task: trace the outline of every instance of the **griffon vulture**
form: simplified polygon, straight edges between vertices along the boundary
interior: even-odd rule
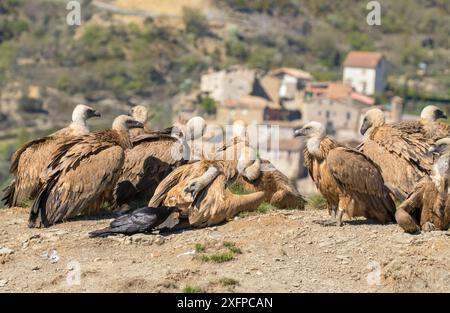
[[[176,228],[189,226],[198,228],[217,224],[229,219],[244,210],[255,210],[264,199],[264,192],[259,192],[243,195],[238,195],[231,193],[226,186],[239,174],[243,175],[252,181],[260,176],[260,161],[254,159],[248,150],[244,149],[238,160],[222,161],[213,161],[205,160],[181,166],[168,175],[159,185],[148,205],[149,207],[170,206],[175,206],[180,208],[179,222]]]
[[[420,119],[417,121],[404,121],[398,122],[393,124],[393,126],[399,129],[403,132],[410,134],[420,134],[426,139],[431,139],[433,142],[442,138],[448,137],[450,134],[450,127],[448,124],[438,121],[439,118],[447,119],[446,113],[436,106],[432,105],[427,105],[421,112]]]
[[[242,120],[238,120],[233,123],[232,128],[232,138],[225,138],[224,142],[216,149],[212,157],[213,159],[218,160],[235,160],[238,158],[240,151],[243,147],[249,147],[250,145],[247,135],[246,124]]]
[[[147,122],[150,117],[148,111],[146,107],[142,105],[138,105],[133,107],[129,109],[129,115],[131,116],[137,121],[143,124],[145,128],[138,128],[130,129],[129,131],[130,139],[132,140],[136,137],[147,133],[151,131],[150,130],[147,125]]]
[[[176,207],[170,207],[162,206],[155,208],[149,208],[147,207],[138,209],[131,213],[122,215],[111,222],[109,227],[88,233],[90,238],[99,237],[107,237],[107,236],[120,234],[131,235],[138,233],[142,233],[149,232],[165,221],[169,216],[171,214],[180,210]]]
[[[72,115],[72,121],[70,125],[60,130],[45,137],[33,140],[27,143],[14,153],[11,160],[10,172],[14,177],[13,181],[5,190],[5,195],[3,199],[9,207],[19,206],[26,200],[35,198],[39,189],[40,182],[39,177],[42,171],[46,166],[52,155],[56,150],[59,144],[72,137],[89,133],[89,129],[86,122],[90,117],[100,117],[100,113],[85,105],[79,104],[74,109]]]
[[[121,115],[114,120],[111,130],[102,131],[72,138],[68,140],[55,151],[46,170],[44,183],[31,209],[29,220],[29,227],[47,227],[56,223],[81,214],[89,215],[98,212],[105,201],[111,201],[113,189],[119,178],[125,157],[124,150],[131,147],[128,130],[137,127],[143,127],[142,123],[135,121],[131,116]]]
[[[153,194],[159,183],[176,167],[185,163],[189,160],[189,148],[183,140],[169,135],[158,132],[150,132],[131,139],[133,147],[125,151],[125,159],[120,178],[114,191],[115,205],[123,211],[130,209],[130,203],[132,200],[148,202]]]
[[[274,206],[280,209],[303,209],[305,205],[305,201],[295,185],[290,181],[288,177],[278,170],[267,160],[261,160],[261,168],[263,168],[259,177],[252,181],[241,175],[239,175],[236,181],[246,190],[251,192],[262,191],[264,192],[264,200]]]
[[[398,128],[385,124],[385,120],[384,113],[378,109],[372,109],[366,112],[360,131],[364,138],[358,149],[379,166],[385,182],[391,189],[395,191],[396,196],[399,200],[403,200],[412,190],[416,182],[430,173],[434,158],[426,153],[431,144],[431,140],[424,138],[422,134],[418,133],[413,133],[409,134]]]
[[[437,153],[439,156],[433,167],[431,176],[426,176],[416,184],[412,192],[408,197],[398,208],[395,215],[397,223],[408,233],[415,233],[420,231],[445,230],[449,228],[450,222],[450,198],[448,194],[450,167],[450,138],[444,138],[437,141],[429,150],[430,153]]]
[[[321,193],[326,199],[332,216],[332,220],[322,223],[326,225],[341,225],[344,211],[350,217],[362,216],[384,223],[394,221],[395,205],[390,196],[378,167],[372,161],[359,151],[339,145],[327,136],[324,128],[319,122],[311,122],[295,131],[295,136],[303,136],[307,138],[304,154],[305,164],[312,179]]]

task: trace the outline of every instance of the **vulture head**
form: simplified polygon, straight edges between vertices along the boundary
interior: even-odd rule
[[[238,173],[243,176],[252,181],[256,179],[260,176],[261,170],[261,162],[257,155],[255,150],[250,147],[244,146],[239,152],[239,156],[237,166]]]
[[[379,109],[375,108],[370,110],[365,113],[362,125],[361,126],[360,131],[361,135],[364,135],[369,129],[373,129],[377,127],[383,126],[385,123],[385,117],[383,111]]]
[[[240,120],[236,120],[233,124],[232,128],[233,134],[234,137],[243,138],[245,138],[246,134],[246,124],[244,121]]]
[[[137,121],[133,118],[127,115],[120,115],[114,119],[112,126],[112,129],[118,131],[128,131],[129,129],[136,128],[142,128],[144,127],[143,123]]]
[[[298,129],[294,132],[294,136],[297,137],[303,136],[309,139],[312,138],[321,139],[325,137],[326,135],[326,131],[324,127],[321,123],[313,121],[312,121],[303,126],[302,128]]]
[[[443,156],[450,156],[450,138],[444,138],[437,140],[428,150],[428,152],[429,154],[434,153],[438,154],[440,157]]]
[[[99,112],[88,106],[83,104],[78,104],[74,109],[72,115],[72,122],[80,122],[84,125],[86,120],[93,117],[101,117],[101,115]]]
[[[186,123],[186,137],[189,139],[199,139],[203,137],[206,127],[206,122],[203,118],[199,116],[196,116],[192,118]]]
[[[148,115],[148,111],[146,107],[142,105],[138,105],[134,107],[132,107],[129,111],[129,115],[133,117],[136,121],[143,123],[146,123],[149,117]]]
[[[447,116],[445,112],[436,106],[432,105],[428,105],[421,111],[421,115],[420,116],[422,120],[425,120],[430,122],[434,122],[439,119],[442,118],[447,119]]]

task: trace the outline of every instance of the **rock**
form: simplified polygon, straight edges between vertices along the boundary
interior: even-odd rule
[[[14,250],[9,248],[3,247],[1,248],[0,249],[0,256],[4,256],[9,255],[14,253]]]
[[[49,260],[51,264],[53,264],[57,263],[60,259],[60,258],[56,250],[51,250],[44,252],[42,255],[42,257]]]
[[[0,279],[0,287],[4,287],[8,284],[8,280],[4,279]]]
[[[33,271],[37,271],[41,269],[42,268],[38,265],[34,266],[30,269]]]
[[[154,241],[155,244],[160,245],[161,245],[165,243],[165,238],[162,236],[157,236],[157,237]]]
[[[94,262],[99,262],[103,260],[100,258],[96,258],[95,257]]]

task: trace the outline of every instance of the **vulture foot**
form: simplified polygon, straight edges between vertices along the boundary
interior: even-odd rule
[[[422,231],[427,232],[433,231],[437,230],[437,229],[434,224],[430,222],[427,222],[421,227]]]

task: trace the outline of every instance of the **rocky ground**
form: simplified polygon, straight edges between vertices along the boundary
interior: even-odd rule
[[[313,223],[313,220],[326,218],[327,212],[318,210],[294,211],[279,211],[239,218],[220,226],[198,230],[191,230],[164,236],[156,234],[100,239],[88,239],[87,232],[106,226],[110,219],[79,220],[65,223],[46,229],[28,229],[26,225],[27,219],[27,209],[0,209],[0,292],[92,292],[96,291],[127,292],[191,292],[195,291],[220,292],[420,292],[450,292],[450,232],[434,232],[417,235],[407,235],[396,225],[377,225],[364,220],[347,221],[341,228],[323,226]]]

